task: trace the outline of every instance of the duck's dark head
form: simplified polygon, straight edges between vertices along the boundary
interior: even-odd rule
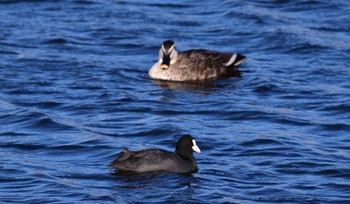
[[[164,70],[166,70],[170,68],[170,64],[176,63],[175,62],[177,58],[178,54],[178,53],[176,49],[174,41],[170,40],[165,40],[167,41],[164,41],[160,50],[159,55],[161,63],[160,68]]]

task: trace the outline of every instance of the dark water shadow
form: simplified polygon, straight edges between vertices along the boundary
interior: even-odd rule
[[[174,90],[206,90],[214,88],[222,88],[223,86],[223,85],[211,83],[210,82],[204,83],[186,82],[165,81],[159,80],[153,80],[152,82],[157,85],[161,88],[167,90],[169,89]]]
[[[193,174],[189,173],[174,173],[164,172],[142,173],[120,172],[116,171],[110,174],[114,178],[118,188],[127,189],[138,189],[147,188],[152,186],[156,186],[161,187],[167,186],[171,188],[179,185],[184,186],[190,186],[194,184],[199,182],[197,178]],[[172,187],[169,186],[169,182],[171,182]]]
[[[192,174],[194,173],[179,173],[161,172],[154,172],[142,173],[138,173],[127,171],[120,171],[116,170],[110,175],[117,177],[135,177],[135,178],[139,177],[143,177],[156,178],[157,176],[166,175],[182,175],[188,177],[192,177]]]
[[[230,79],[224,79],[215,81],[205,82],[180,82],[174,81],[154,80],[153,78],[152,82],[164,90],[179,90],[191,92],[202,91],[209,92],[207,93],[213,92],[217,90],[219,90],[228,86],[232,86],[232,83],[234,83],[233,78],[228,78]]]

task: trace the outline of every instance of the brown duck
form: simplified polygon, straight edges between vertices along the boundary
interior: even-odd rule
[[[154,79],[172,81],[211,81],[236,75],[238,66],[246,60],[246,56],[236,53],[221,53],[219,52],[201,49],[194,49],[181,52],[177,52],[174,41],[168,40],[163,42],[162,46],[159,52],[159,61],[153,65],[149,71],[149,76]]]

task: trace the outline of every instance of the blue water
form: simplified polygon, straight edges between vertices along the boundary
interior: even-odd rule
[[[124,1],[80,0],[32,1],[4,0],[0,2],[0,203],[133,203],[137,202],[166,203],[350,203],[350,14],[350,1],[337,0],[231,1],[144,0]],[[226,52],[235,51],[246,55],[248,59],[240,68],[242,76],[205,84],[188,84],[157,82],[148,78],[147,71],[158,59],[158,51],[162,42],[167,39],[175,40],[178,50],[201,48]],[[136,176],[115,176],[108,164],[115,159],[124,146],[134,150],[146,148],[159,148],[174,150],[177,138],[186,132],[194,136],[203,153],[195,154],[200,172],[191,175],[171,174]]]

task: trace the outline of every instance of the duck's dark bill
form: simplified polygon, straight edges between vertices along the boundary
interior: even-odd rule
[[[164,70],[169,69],[170,63],[170,56],[168,55],[164,55],[162,63],[160,67],[160,68]]]

